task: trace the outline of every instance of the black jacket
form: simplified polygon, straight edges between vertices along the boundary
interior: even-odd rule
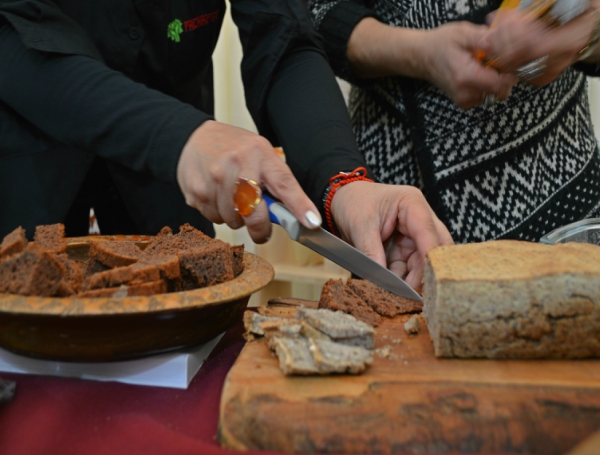
[[[210,233],[213,226],[186,206],[176,184],[176,167],[181,150],[191,133],[213,113],[211,56],[217,41],[225,9],[223,0],[0,0],[0,205],[0,236],[21,225],[33,234],[33,225],[62,222],[94,158],[105,159],[117,186],[142,233],[153,234],[166,224],[175,228],[187,221]],[[244,50],[242,70],[246,102],[260,133],[286,150],[287,161],[303,187],[318,206],[330,176],[365,165],[356,148],[347,111],[332,74],[321,51],[319,37],[313,29],[304,4],[299,0],[232,0],[232,16],[239,30]]]

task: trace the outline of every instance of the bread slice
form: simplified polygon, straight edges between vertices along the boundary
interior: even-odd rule
[[[342,373],[357,374],[363,372],[372,362],[373,358],[372,351],[366,349],[360,346],[351,346],[331,341],[319,339],[309,339],[309,348],[312,354],[317,369],[322,373]]]
[[[424,315],[433,343],[435,354],[440,357],[535,358],[583,358],[600,356],[600,246],[576,243],[549,245],[509,240],[500,240],[481,243],[438,247],[429,251],[425,268]]]
[[[139,263],[135,263],[125,267],[118,267],[101,272],[96,273],[85,279],[81,287],[81,291],[86,291],[96,289],[117,287],[123,284],[139,284],[148,282],[157,281],[161,279],[159,270],[157,266],[152,264]]]
[[[65,267],[50,254],[41,247],[34,243],[30,243],[24,251],[11,256],[0,262],[0,292],[10,293],[24,295],[53,296],[56,294],[66,273]]]
[[[322,375],[335,373],[344,374],[358,374],[362,372],[371,364],[373,359],[372,352],[361,347],[354,347],[345,345],[328,340],[307,338],[292,332],[275,334],[270,337],[268,341],[269,347],[274,350],[279,360],[280,370],[287,375],[311,375],[318,374]],[[291,330],[293,326],[285,326]]]
[[[346,284],[372,308],[380,315],[388,317],[394,317],[400,314],[413,313],[422,311],[422,302],[408,299],[391,293],[374,284],[367,280],[349,278]]]
[[[378,326],[381,322],[381,318],[370,306],[365,303],[363,299],[343,283],[341,279],[335,280],[330,278],[323,286],[319,302],[319,308],[329,309],[335,311],[340,311],[351,314],[356,318],[372,326]]]
[[[138,264],[148,264],[155,265],[160,272],[160,277],[166,281],[168,289],[168,292],[176,292],[182,290],[182,278],[180,268],[180,263],[179,256],[175,255],[157,255],[145,256],[140,257]]]
[[[81,286],[84,280],[86,268],[86,264],[70,259],[67,253],[54,254],[55,259],[65,267],[66,273],[63,278],[57,294],[60,297],[70,296],[76,294]]]
[[[279,360],[279,366],[281,371],[286,375],[307,375],[320,373],[319,369],[316,365],[310,350],[310,345],[308,339],[301,337],[294,337],[283,335],[271,336],[268,343],[271,349],[275,352]]]
[[[373,327],[363,322],[348,314],[338,311],[333,311],[325,309],[314,309],[302,307],[298,307],[296,311],[297,318],[304,321],[336,342],[352,346],[360,346],[369,349],[373,349],[375,345],[375,331]],[[318,338],[313,335],[312,338]]]
[[[239,245],[233,245],[231,246],[233,266],[234,277],[239,276],[244,270],[244,254],[245,248],[243,244]]]
[[[249,310],[244,313],[245,337],[249,342],[264,335],[268,345],[275,353],[278,358],[281,371],[287,375],[299,375],[340,373],[357,374],[363,372],[372,362],[372,350],[374,346],[374,328],[342,312],[336,312],[298,307],[294,318],[267,316]],[[339,337],[334,340],[329,334]]]
[[[189,250],[194,248],[198,248],[213,242],[215,240],[188,224],[185,224],[180,227],[180,232],[173,234],[171,229],[167,227],[163,228],[147,247],[144,251],[144,256],[161,255],[176,255],[184,251]]]
[[[56,224],[48,225],[40,225],[36,227],[33,241],[50,253],[65,253],[67,249],[67,245],[65,237],[65,227],[61,222]]]
[[[0,246],[0,259],[24,251],[28,244],[25,230],[19,226],[13,231],[4,237]]]
[[[123,267],[137,262],[142,254],[142,250],[133,242],[108,241],[92,240],[90,243],[89,258],[97,261],[110,268]]]
[[[254,311],[246,310],[243,318],[246,331],[245,338],[251,340],[257,337],[265,336],[269,337],[276,332],[280,332],[286,334],[290,334],[295,333],[306,338],[323,339],[331,340],[331,338],[327,335],[308,323],[307,321],[300,318],[288,318],[263,315]]]
[[[254,311],[246,310],[243,317],[244,325],[247,333],[260,336],[265,336],[265,329],[268,330],[272,328],[276,328],[281,325],[296,324],[298,321],[294,319],[261,315]]]
[[[84,271],[84,277],[89,277],[96,273],[103,272],[109,270],[111,268],[103,264],[99,261],[91,257],[85,264]]]
[[[76,297],[85,298],[118,298],[134,296],[150,296],[167,292],[167,283],[163,280],[157,280],[157,281],[135,284],[124,284],[117,287],[94,289],[81,292]]]
[[[224,242],[216,240],[212,242],[196,248],[179,253],[181,271],[183,282],[183,290],[189,290],[214,285],[230,280],[234,278],[232,255],[230,246]]]

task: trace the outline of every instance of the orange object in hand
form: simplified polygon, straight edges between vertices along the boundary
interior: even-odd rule
[[[548,14],[556,2],[565,1],[563,0],[532,0],[524,10],[528,13],[537,18],[544,18],[545,15]],[[516,9],[520,7],[522,0],[503,0],[503,1],[497,11]],[[485,64],[485,66],[494,66],[495,60],[487,60],[485,52],[479,49],[475,54],[475,58],[479,61]],[[497,18],[497,14],[496,16],[490,25],[490,28],[494,28]],[[550,18],[550,22],[554,22],[554,19]]]
[[[233,197],[235,209],[240,215],[247,216],[251,215],[262,199],[262,191],[258,183],[250,179],[239,177],[236,182],[236,189]]]

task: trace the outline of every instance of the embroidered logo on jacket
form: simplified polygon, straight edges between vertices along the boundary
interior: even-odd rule
[[[214,12],[203,14],[192,19],[187,20],[183,22],[177,18],[170,23],[169,22],[167,29],[167,37],[177,43],[181,41],[181,34],[187,32],[191,32],[199,28],[217,21],[219,17],[219,10],[214,11]]]
[[[167,37],[174,41],[175,42],[180,42],[180,36],[182,32],[183,34],[183,28],[182,23],[179,19],[175,19],[170,23],[168,24]]]

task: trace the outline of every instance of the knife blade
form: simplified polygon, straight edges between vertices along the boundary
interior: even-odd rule
[[[346,242],[335,236],[322,228],[310,229],[304,227],[292,213],[282,204],[273,200],[269,196],[262,194],[268,208],[271,222],[278,224],[284,228],[292,240],[296,241],[309,248],[358,276],[369,281],[394,294],[417,301],[422,301],[421,297],[414,289],[398,276]]]

